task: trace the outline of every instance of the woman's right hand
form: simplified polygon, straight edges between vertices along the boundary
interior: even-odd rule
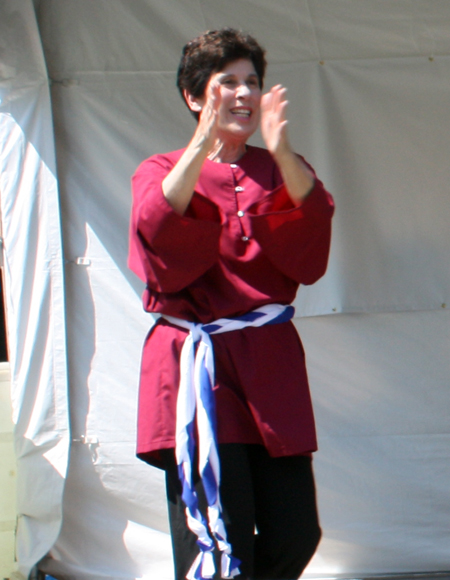
[[[220,87],[213,75],[205,91],[206,100],[201,110],[199,119],[193,139],[191,143],[198,146],[205,147],[208,153],[213,147],[216,141],[217,129],[218,112],[221,100]]]

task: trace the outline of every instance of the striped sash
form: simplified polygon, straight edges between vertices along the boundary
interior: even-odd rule
[[[186,576],[187,580],[206,580],[212,578],[215,572],[213,553],[215,542],[221,553],[221,578],[232,578],[240,573],[239,568],[240,561],[232,556],[232,549],[227,540],[219,494],[220,472],[215,424],[215,413],[213,387],[215,383],[213,348],[209,334],[217,334],[247,327],[255,327],[289,321],[294,315],[294,307],[272,304],[256,309],[240,317],[219,319],[209,324],[193,323],[163,314],[164,319],[175,325],[189,330],[181,351],[180,364],[180,382],[177,402],[176,425],[176,457],[179,475],[182,486],[182,498],[186,506],[186,516],[189,529],[197,535],[200,551]],[[193,482],[193,465],[195,449],[195,426],[198,434],[198,468],[208,505],[207,514],[207,521],[198,508],[198,501]]]

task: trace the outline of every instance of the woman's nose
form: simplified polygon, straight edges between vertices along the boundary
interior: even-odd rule
[[[251,92],[250,89],[246,83],[242,83],[238,86],[237,90],[236,95],[239,99],[239,97],[244,97],[249,96]]]

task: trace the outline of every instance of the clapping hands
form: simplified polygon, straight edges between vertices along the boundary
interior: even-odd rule
[[[291,150],[287,136],[287,126],[286,111],[288,103],[286,96],[287,89],[279,84],[271,88],[269,92],[262,96],[261,101],[261,132],[268,150],[275,156]]]

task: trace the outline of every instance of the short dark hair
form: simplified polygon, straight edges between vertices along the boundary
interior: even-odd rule
[[[231,62],[241,59],[247,59],[252,62],[258,77],[260,88],[262,88],[266,66],[265,51],[254,38],[250,35],[232,28],[222,28],[224,29],[207,31],[185,45],[183,49],[177,75],[177,85],[184,101],[184,89],[198,99],[205,94],[207,84],[212,74],[221,71]],[[198,112],[194,116],[198,117]]]

